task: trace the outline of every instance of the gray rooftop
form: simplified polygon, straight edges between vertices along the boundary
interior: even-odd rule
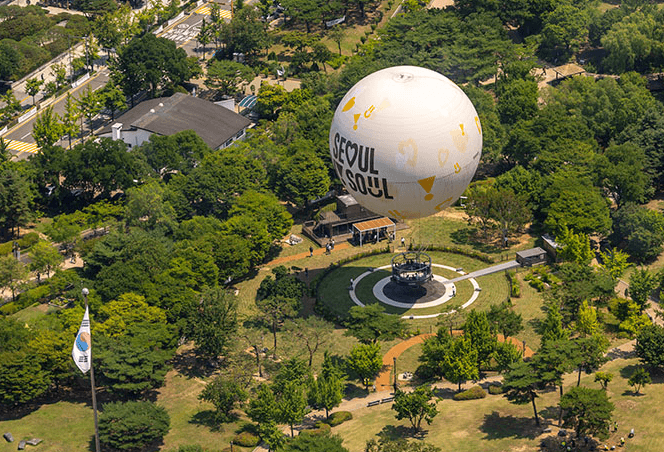
[[[533,248],[517,252],[516,254],[521,257],[526,258],[534,257],[539,256],[546,254],[546,251],[540,247],[536,247],[534,248]]]
[[[182,93],[176,93],[170,97],[152,99],[142,102],[115,120],[123,125],[122,130],[127,130],[140,128],[164,136],[171,135],[186,130],[193,130],[214,150],[252,123],[248,119],[226,108],[216,105],[211,102]],[[103,129],[101,133],[109,133],[112,129],[108,126]]]

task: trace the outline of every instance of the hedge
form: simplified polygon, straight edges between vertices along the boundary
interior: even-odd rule
[[[453,399],[458,401],[463,400],[472,400],[484,398],[488,395],[480,386],[475,386],[460,393],[454,394]]]
[[[502,394],[503,393],[503,389],[501,385],[493,384],[489,386],[488,391],[489,389],[489,394],[496,395]]]
[[[300,432],[300,436],[301,435],[322,436],[330,433],[332,427],[326,423],[318,422],[316,424],[317,428],[304,430]]]
[[[341,424],[346,421],[351,420],[353,417],[351,412],[345,411],[338,411],[331,414],[327,422],[331,427],[337,426]]]
[[[252,433],[246,431],[238,434],[233,438],[233,443],[243,447],[256,447],[259,442],[259,437]]]

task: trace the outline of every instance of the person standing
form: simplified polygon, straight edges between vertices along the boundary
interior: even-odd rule
[[[309,247],[310,255],[309,257],[312,257],[313,255],[313,247],[311,246]]]

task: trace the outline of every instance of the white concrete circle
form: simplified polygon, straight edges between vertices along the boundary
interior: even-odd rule
[[[444,284],[446,289],[445,294],[437,299],[430,302],[418,304],[403,303],[389,298],[383,294],[382,289],[390,281],[390,277],[383,278],[374,285],[373,290],[374,296],[382,303],[396,307],[405,309],[433,307],[444,304],[452,298],[452,292],[455,287],[454,283],[449,283],[447,279],[438,275],[434,275],[435,280]],[[363,273],[354,280],[349,290],[349,294],[354,303],[364,308],[365,304],[360,301],[355,292],[355,288],[360,281],[365,277],[371,274],[376,270],[391,269],[391,265],[385,265],[374,269],[370,269]],[[473,294],[459,309],[464,309],[471,305],[478,297],[480,292],[480,286],[474,278],[468,278],[474,288]],[[456,309],[451,311],[432,314],[415,316],[411,315],[401,316],[405,319],[417,319],[434,318],[441,315],[445,315],[455,313]],[[435,267],[442,268],[464,275],[466,273],[449,266],[438,264],[431,264]]]

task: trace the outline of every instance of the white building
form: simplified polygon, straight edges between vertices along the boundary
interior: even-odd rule
[[[170,97],[153,99],[142,102],[119,117],[113,125],[105,127],[98,136],[123,141],[131,147],[140,145],[149,139],[152,134],[167,136],[186,130],[194,130],[213,150],[225,148],[236,140],[244,138],[247,129],[251,124],[250,120],[228,109],[205,100],[181,93],[176,93]]]

